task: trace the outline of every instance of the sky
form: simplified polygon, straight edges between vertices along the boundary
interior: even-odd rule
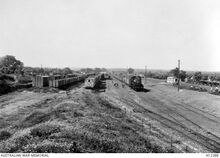
[[[7,54],[12,55],[23,62],[25,66],[44,67],[94,67],[117,68],[144,68],[146,66],[151,69],[174,69],[177,65],[177,61],[181,59],[181,68],[185,70],[214,71],[220,71],[220,0],[0,0],[0,57]]]

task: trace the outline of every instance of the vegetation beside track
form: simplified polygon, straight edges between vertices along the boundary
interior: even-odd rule
[[[63,90],[64,93],[45,93],[45,94],[33,92],[16,92],[0,98],[3,103],[1,106],[2,111],[0,114],[0,152],[57,152],[61,153],[76,152],[108,152],[115,153],[113,152],[131,153],[144,152],[146,153],[151,152],[155,153],[160,152],[174,152],[172,149],[161,146],[151,139],[146,137],[143,133],[140,132],[142,127],[141,124],[130,118],[116,105],[111,103],[98,93],[94,93],[90,91],[80,90],[68,92],[68,96]],[[14,107],[12,111],[11,109],[14,101],[20,107]],[[28,102],[30,98],[33,102]]]

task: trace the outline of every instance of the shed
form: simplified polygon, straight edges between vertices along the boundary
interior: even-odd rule
[[[167,76],[167,83],[174,84],[178,82],[178,78],[173,76],[169,76],[168,78]]]

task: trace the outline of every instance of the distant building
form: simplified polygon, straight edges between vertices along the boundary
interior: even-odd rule
[[[142,78],[144,78],[144,75],[142,74],[137,75],[140,76]]]
[[[177,78],[173,76],[169,76],[168,78],[167,76],[167,83],[174,84],[178,82],[178,78]]]

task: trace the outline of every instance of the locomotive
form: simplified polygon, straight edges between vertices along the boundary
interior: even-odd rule
[[[122,74],[116,74],[116,78],[121,81],[123,82],[136,91],[143,91],[144,87],[142,83],[142,79],[141,76],[135,75],[128,75],[126,76]]]
[[[136,91],[142,91],[144,87],[142,83],[142,80],[140,76],[131,76],[129,79],[129,83],[128,83],[130,87]]]

